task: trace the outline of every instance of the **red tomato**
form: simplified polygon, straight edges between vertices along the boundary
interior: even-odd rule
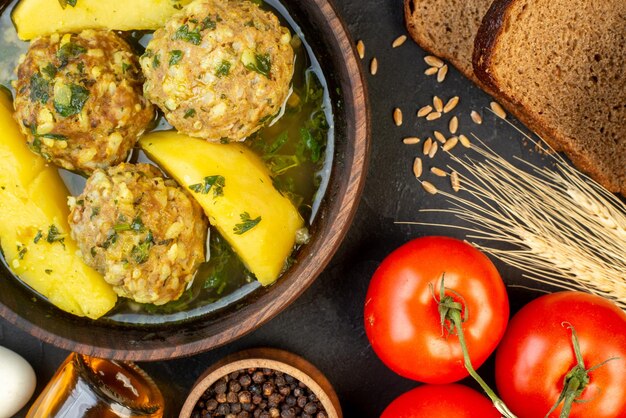
[[[577,364],[572,341],[572,332],[565,323],[570,323],[576,332],[586,370],[611,358],[617,358],[589,372],[590,382],[581,395],[582,402],[574,403],[569,418],[585,417],[590,418],[626,417],[626,314],[611,302],[600,297],[580,292],[560,292],[540,297],[523,307],[512,319],[496,355],[496,383],[502,398],[510,409],[521,418],[544,417],[556,402],[563,388],[564,376]],[[561,406],[549,416],[558,417]]]
[[[448,384],[446,385],[422,385],[398,397],[385,409],[380,418],[438,418],[443,417],[466,418],[500,418],[501,416],[488,398],[468,387],[458,384]]]
[[[364,313],[365,330],[375,352],[386,365],[397,373],[405,377],[428,383],[451,383],[469,375],[464,367],[462,353],[458,337],[442,330],[437,303],[429,286],[433,286],[438,296],[442,277],[445,273],[445,288],[458,293],[445,292],[464,306],[468,316],[463,327],[472,363],[475,368],[479,367],[495,349],[505,330],[509,315],[509,306],[505,287],[495,267],[487,257],[471,245],[455,239],[444,237],[426,237],[413,240],[400,247],[384,259],[371,280],[366,298]]]

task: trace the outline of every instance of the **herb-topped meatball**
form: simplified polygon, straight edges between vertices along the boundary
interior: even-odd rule
[[[70,210],[69,220],[72,236],[77,242],[85,262],[103,274],[105,279],[120,296],[129,297],[140,303],[162,304],[178,298],[192,279],[200,263],[205,260],[206,233],[208,224],[199,204],[172,180],[163,178],[160,171],[152,165],[124,163],[106,170],[97,169],[88,180],[83,193],[75,198],[70,198]]]
[[[146,96],[163,110],[168,121],[180,132],[212,141],[225,142],[243,140],[257,130],[277,113],[289,94],[294,62],[294,53],[290,43],[291,37],[289,30],[281,26],[276,16],[259,8],[256,4],[246,0],[197,0],[167,22],[164,28],[157,30],[140,60],[146,79],[144,90]]]
[[[34,40],[17,68],[17,80],[13,83],[17,93],[14,101],[15,117],[27,139],[30,149],[65,169],[89,173],[98,168],[104,168],[124,161],[139,137],[153,120],[154,108],[142,95],[143,80],[137,59],[128,44],[114,32],[86,30],[78,34],[56,34]]]

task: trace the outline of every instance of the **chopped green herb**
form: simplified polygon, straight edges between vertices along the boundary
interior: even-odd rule
[[[46,138],[61,141],[66,141],[68,140],[67,136],[59,134],[49,133],[46,134],[38,135],[44,138]]]
[[[182,10],[183,6],[179,3],[177,3],[172,6],[172,7],[177,10]]]
[[[266,147],[265,153],[268,154],[275,154],[288,140],[288,132],[289,131],[285,130],[277,137],[275,141],[268,145]]]
[[[145,239],[137,245],[133,246],[131,250],[131,257],[137,264],[141,264],[147,261],[149,257],[149,253],[150,249],[154,243],[153,235],[151,231],[149,231]]]
[[[83,62],[79,62],[77,65],[78,72],[82,75],[83,73],[84,75],[84,64]]]
[[[211,18],[207,16],[207,17],[204,18],[200,27],[200,31],[205,30],[207,29],[212,30],[216,28],[216,22],[211,19]]]
[[[180,50],[172,50],[171,52],[170,50],[170,55],[169,66],[175,65],[179,63],[182,59],[184,53]]]
[[[259,224],[262,220],[261,215],[254,219],[251,218],[248,212],[243,212],[245,213],[240,214],[240,219],[241,217],[242,223],[236,224],[233,230],[236,235],[241,235],[250,230]]]
[[[39,232],[38,230],[37,233],[37,234],[33,240],[34,243],[37,244],[41,238],[42,236],[43,238],[43,233],[40,228]]]
[[[245,21],[244,26],[249,27],[253,27],[255,26],[253,21],[251,20],[246,22]]]
[[[230,141],[228,137],[221,137],[220,139],[220,143],[222,144],[226,144],[230,143]]]
[[[319,141],[315,139],[311,130],[306,128],[300,128],[301,143],[305,146],[303,147],[308,150],[310,154],[311,160],[314,163],[318,162],[321,159],[322,145]]]
[[[101,244],[101,248],[107,249],[112,245],[116,243],[118,238],[118,235],[116,231],[112,230],[108,233],[107,239]]]
[[[30,80],[30,100],[33,102],[41,102],[41,104],[46,104],[50,97],[50,83],[38,72],[33,75]]]
[[[96,247],[94,246],[95,247],[91,247],[90,252],[91,255],[94,259],[97,253]]]
[[[58,0],[62,8],[65,9],[68,5],[72,7],[75,7],[77,3],[77,0]]]
[[[89,97],[89,91],[84,87],[74,84],[69,84],[69,98],[65,95],[61,97],[55,97],[54,105],[55,109],[61,116],[66,117],[72,116],[80,113]]]
[[[61,46],[56,55],[60,62],[59,68],[65,67],[71,59],[75,58],[82,54],[87,52],[86,48],[72,42],[68,42]]]
[[[153,68],[157,68],[160,64],[160,54],[156,54],[155,56],[154,54],[152,65]]]
[[[56,226],[56,225],[53,224],[49,226],[49,227],[47,236],[46,241],[51,244],[57,242],[61,243],[64,247],[64,236],[60,232]]]
[[[194,108],[190,108],[185,112],[184,117],[186,119],[192,117],[194,117],[196,114],[196,110]]]
[[[126,223],[119,223],[114,226],[114,230],[117,232],[128,231],[143,232],[145,229],[144,225],[140,216],[136,216],[130,224]]]
[[[90,216],[90,220],[93,220],[93,218],[99,215],[100,211],[100,207],[93,207],[92,210],[92,212]]]
[[[46,274],[50,275],[53,271],[52,269],[46,269],[44,270]]]
[[[126,73],[131,66],[131,65],[125,62],[123,62],[122,65],[122,73],[125,74],[126,74]]]
[[[222,61],[218,66],[215,73],[217,77],[220,77],[229,75],[231,64],[230,62],[226,60],[222,60]]]
[[[189,29],[189,24],[185,24],[178,28],[178,30],[173,34],[172,40],[182,40],[191,43],[195,45],[200,45],[202,38],[198,29],[191,31]]]
[[[28,250],[27,247],[21,244],[18,244],[17,247],[18,255],[18,259],[21,260],[23,259]]]
[[[51,79],[55,77],[57,73],[57,68],[51,63],[49,63],[49,64],[41,69],[41,70],[47,77]]]
[[[225,178],[220,175],[215,175],[213,176],[208,176],[204,178],[202,183],[195,184],[188,186],[191,190],[197,193],[204,194],[208,194],[211,189],[213,189],[213,196],[216,197],[223,195],[223,187],[225,187]]]
[[[284,173],[290,169],[296,167],[300,165],[300,161],[297,156],[291,155],[282,155],[279,154],[275,155],[267,155],[263,157],[275,177]]]
[[[255,52],[253,60],[247,59],[244,63],[245,67],[249,70],[254,71],[266,77],[266,78],[270,78],[271,66],[271,58],[269,54],[256,54]]]

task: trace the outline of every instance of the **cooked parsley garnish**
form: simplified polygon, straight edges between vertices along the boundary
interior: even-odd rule
[[[170,55],[169,66],[175,65],[179,63],[182,59],[184,53],[180,50],[172,50],[171,52],[170,50]]]
[[[254,54],[255,60],[246,64],[245,67],[249,70],[254,71],[266,77],[266,78],[270,78],[271,66],[271,58],[269,54]]]
[[[186,119],[192,117],[194,117],[196,114],[196,110],[194,108],[190,108],[185,112],[184,117]]]
[[[33,75],[30,80],[30,98],[32,102],[41,102],[41,104],[45,104],[48,102],[50,95],[50,83],[38,72]]]
[[[223,187],[225,187],[225,178],[220,175],[215,175],[213,176],[208,176],[203,179],[203,183],[194,184],[188,186],[193,192],[204,194],[208,194],[212,188],[214,197],[217,197],[223,195]]]
[[[222,60],[222,61],[218,66],[216,70],[216,76],[220,77],[229,75],[231,64],[230,62],[226,60]]]
[[[197,29],[190,31],[188,24],[185,24],[178,28],[178,29],[174,34],[172,40],[181,40],[189,42],[195,45],[199,45],[201,42],[202,37],[201,37],[199,29]]]
[[[254,219],[251,218],[248,212],[245,212],[239,215],[242,221],[241,223],[235,225],[233,229],[234,233],[238,235],[241,235],[250,230],[259,224],[262,220],[261,215]]]
[[[85,88],[76,84],[71,84],[61,90],[63,94],[62,95],[58,93],[55,97],[54,106],[57,113],[64,117],[72,116],[80,113],[89,97],[89,91]]]

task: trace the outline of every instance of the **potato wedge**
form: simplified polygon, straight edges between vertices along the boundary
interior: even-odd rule
[[[261,159],[246,147],[240,144],[217,144],[179,134],[173,131],[151,133],[140,139],[140,145],[146,153],[195,197],[203,208],[211,223],[228,242],[247,267],[263,285],[269,285],[278,278],[288,257],[293,249],[297,230],[304,226],[303,220],[291,201],[275,189],[267,169]]]
[[[75,0],[75,7],[67,3],[63,9],[59,0],[21,0],[12,12],[12,18],[17,30],[18,36],[21,40],[30,40],[38,36],[49,35],[56,32],[78,32],[84,29],[138,30],[155,30],[164,25],[165,21],[192,0],[143,0],[121,1],[85,0]]]
[[[87,266],[79,257],[77,245],[69,235],[67,198],[68,192],[56,169],[46,165],[44,159],[29,151],[26,142],[13,119],[11,101],[4,95],[0,94],[0,176],[0,242],[8,266],[21,280],[61,309],[76,315],[95,319],[109,311],[116,304],[117,296],[99,273]]]

